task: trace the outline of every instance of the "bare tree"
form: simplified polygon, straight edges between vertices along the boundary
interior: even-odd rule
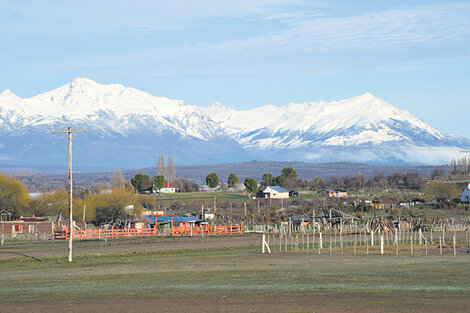
[[[174,182],[176,178],[176,172],[173,160],[171,156],[170,156],[168,160],[168,179],[170,182]]]
[[[121,169],[117,171],[115,171],[112,175],[110,181],[112,188],[112,189],[119,190],[124,190],[125,188],[125,181],[123,177]]]
[[[165,165],[165,160],[164,155],[163,153],[158,156],[157,171],[157,176],[160,175],[166,178],[167,178],[167,173]]]

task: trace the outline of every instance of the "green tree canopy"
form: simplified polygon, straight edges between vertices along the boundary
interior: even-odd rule
[[[228,181],[228,187],[230,188],[234,188],[238,184],[239,180],[238,176],[236,174],[232,173],[228,176],[228,178],[227,183]]]
[[[298,177],[297,173],[296,172],[292,167],[287,167],[281,170],[281,176],[283,176],[287,179],[297,179]]]
[[[324,184],[325,182],[321,177],[317,177],[314,179],[314,183],[319,184]]]
[[[206,183],[208,187],[212,188],[216,188],[218,186],[219,182],[219,178],[217,174],[215,173],[211,173],[207,175],[206,179]]]
[[[274,176],[272,183],[275,186],[284,187],[282,188],[286,187],[286,177],[282,175],[279,176],[275,177]]]
[[[255,180],[251,178],[246,178],[244,182],[245,188],[246,186],[246,191],[250,193],[251,194],[256,194],[258,190],[257,184],[256,180]]]
[[[131,179],[131,183],[135,190],[138,191],[142,191],[147,190],[152,187],[151,184],[151,182],[149,176],[141,173],[137,173],[134,178]]]
[[[158,175],[153,177],[153,182],[155,186],[156,190],[159,190],[163,188],[165,184],[165,180],[164,176],[160,175]]]
[[[5,210],[12,214],[12,217],[19,217],[26,208],[29,201],[28,192],[27,188],[16,179],[12,177],[8,177],[0,174],[0,211]]]
[[[262,179],[264,183],[268,186],[272,184],[273,178],[272,174],[270,173],[265,173],[264,175],[263,173]]]

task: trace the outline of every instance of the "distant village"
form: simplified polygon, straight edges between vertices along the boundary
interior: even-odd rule
[[[181,229],[236,225],[249,229],[250,225],[280,225],[288,223],[321,229],[325,225],[362,222],[375,223],[397,227],[403,222],[412,225],[413,221],[421,223],[428,221],[468,215],[470,198],[470,186],[464,178],[469,173],[453,164],[455,172],[448,175],[437,168],[430,177],[421,177],[415,173],[397,174],[389,176],[379,175],[367,178],[360,175],[353,177],[330,177],[325,180],[319,177],[312,180],[301,179],[294,168],[286,167],[279,173],[265,173],[259,182],[250,177],[241,182],[235,172],[222,180],[216,173],[208,173],[202,186],[177,176],[171,156],[166,167],[164,155],[159,155],[155,177],[139,173],[127,181],[119,170],[114,172],[108,184],[95,190],[81,190],[73,195],[73,226],[75,230],[143,229],[166,235],[176,235],[181,233]],[[1,176],[0,184],[14,196],[10,200],[0,199],[1,234],[10,238],[24,238],[51,239],[59,232],[67,231],[69,221],[67,217],[68,203],[66,189],[30,194],[21,183],[12,177]]]

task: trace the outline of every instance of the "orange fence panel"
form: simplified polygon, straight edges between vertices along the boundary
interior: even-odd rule
[[[126,229],[108,229],[104,230],[100,229],[88,230],[73,230],[73,239],[80,240],[93,239],[116,238],[144,237],[157,236],[157,228],[144,228],[142,229],[128,228]],[[177,227],[173,226],[171,230],[171,236],[190,236],[213,235],[238,234],[243,234],[242,226],[209,226],[191,227],[184,225],[185,226]],[[69,237],[69,230],[64,230],[62,231],[54,230],[54,240],[67,240]]]

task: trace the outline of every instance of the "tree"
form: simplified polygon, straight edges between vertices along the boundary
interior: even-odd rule
[[[287,179],[297,179],[298,177],[297,173],[296,172],[292,167],[287,167],[281,170],[281,176],[283,176]]]
[[[137,173],[134,178],[131,179],[131,183],[135,190],[138,191],[148,190],[149,187],[153,187],[151,185],[151,184],[149,176],[141,173]]]
[[[153,177],[153,182],[155,186],[156,190],[159,190],[163,188],[165,184],[165,179],[162,175],[158,175]]]
[[[264,175],[263,173],[262,179],[266,186],[268,186],[272,184],[273,178],[272,174],[270,173],[265,173]]]
[[[1,174],[0,175],[0,211],[5,210],[12,214],[13,217],[19,217],[21,213],[26,207],[29,201],[28,192],[25,186],[13,177],[7,177]]]
[[[171,156],[170,155],[168,162],[168,178],[169,182],[173,183],[175,181],[176,177],[176,172],[173,160]]]
[[[227,183],[228,181],[228,187],[230,188],[234,188],[238,184],[239,180],[238,176],[236,174],[232,173],[228,176]]]
[[[250,193],[251,194],[256,194],[258,190],[257,184],[256,180],[255,180],[251,178],[246,178],[244,182],[245,188],[246,186],[246,191]]]
[[[283,187],[283,189],[286,185],[286,177],[282,175],[279,176],[275,177],[274,176],[272,183],[275,186]]]
[[[216,188],[218,186],[219,182],[219,178],[217,174],[215,173],[211,173],[206,176],[206,183],[208,187],[212,188]]]
[[[432,181],[427,184],[424,189],[425,193],[430,197],[439,201],[456,198],[460,196],[460,189],[455,184],[436,181]]]
[[[444,175],[444,170],[441,168],[436,167],[435,169],[434,167],[433,173],[431,175],[431,179],[434,180],[442,178]]]
[[[422,181],[417,173],[405,173],[407,174],[403,175],[403,181],[406,187],[410,189],[414,189],[416,190],[421,188],[423,184],[423,181]]]
[[[111,177],[110,181],[112,189],[117,190],[124,190],[125,188],[125,181],[123,177],[121,169],[117,171],[115,171]]]
[[[157,176],[160,175],[167,177],[164,154],[160,154],[158,157],[157,166]]]
[[[139,209],[135,208],[137,201],[136,196],[127,192],[114,192],[110,194],[98,195],[91,196],[88,202],[88,206],[91,210],[95,210],[95,214],[94,223],[96,224],[113,223],[130,220],[135,218],[139,215],[140,211]],[[134,208],[129,208],[130,204],[134,206]]]
[[[28,211],[28,215],[47,216],[58,215],[61,213],[66,217],[68,213],[68,201],[69,197],[68,190],[64,189],[54,191],[53,193],[46,193],[36,198],[31,200],[30,207]],[[74,204],[74,208],[80,207]],[[73,210],[75,214],[78,210]]]

